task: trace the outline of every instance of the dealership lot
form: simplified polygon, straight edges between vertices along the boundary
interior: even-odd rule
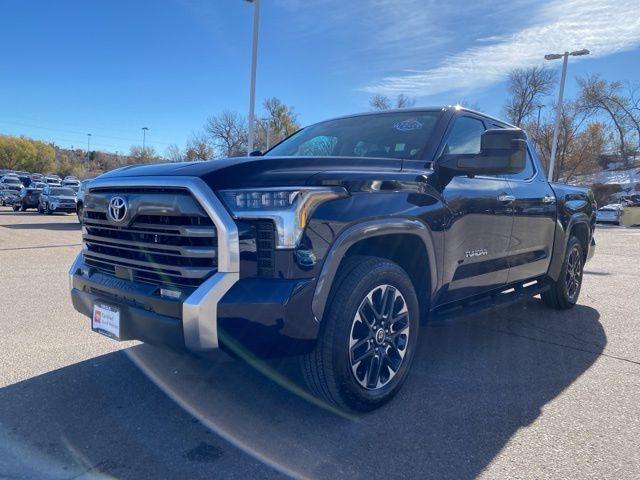
[[[424,328],[412,374],[396,400],[372,414],[352,417],[339,415],[307,400],[288,376],[294,376],[291,362],[257,364],[261,372],[221,353],[206,361],[131,342],[117,343],[91,332],[87,320],[74,311],[69,301],[67,269],[80,248],[81,232],[75,216],[16,213],[0,207],[0,403],[0,478],[64,478],[106,475],[118,478],[209,477],[272,478],[285,474],[319,478],[476,478],[640,478],[640,406],[640,229],[598,227],[596,257],[587,265],[580,304],[570,312],[550,311],[535,298],[499,311]]]

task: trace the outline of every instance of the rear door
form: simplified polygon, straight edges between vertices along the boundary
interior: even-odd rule
[[[509,248],[509,261],[510,267],[508,279],[509,283],[525,280],[546,274],[550,263],[554,237],[557,210],[555,195],[544,174],[532,145],[528,144],[527,149],[526,166],[524,171],[517,174],[506,176],[511,190],[515,198],[514,207],[514,220],[513,231]]]
[[[507,282],[509,266],[507,260],[513,221],[512,196],[508,181],[500,176],[455,176],[442,189],[443,199],[451,214],[450,220],[445,227],[444,240],[443,291],[440,304],[479,294],[502,286]],[[487,127],[483,119],[469,113],[465,113],[455,117],[447,135],[442,154],[471,154],[480,152],[481,135]]]

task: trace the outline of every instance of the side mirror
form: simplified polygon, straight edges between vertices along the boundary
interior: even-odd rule
[[[455,175],[491,175],[520,173],[525,167],[526,155],[526,135],[524,131],[516,128],[508,129],[488,129],[481,135],[481,150],[479,154],[445,154],[437,162],[438,167],[449,171]]]
[[[259,156],[263,156],[263,152],[259,150],[255,150],[248,155],[252,157]]]

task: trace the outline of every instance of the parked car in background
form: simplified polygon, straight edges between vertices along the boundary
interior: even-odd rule
[[[13,202],[12,206],[14,211],[25,211],[30,208],[37,209],[39,202],[39,198],[42,192],[42,189],[35,188],[29,187],[23,187],[20,191],[17,199]]]
[[[37,208],[39,213],[52,214],[57,212],[68,213],[72,213],[76,212],[76,199],[75,192],[69,188],[48,184],[42,191]]]
[[[596,215],[596,221],[599,223],[611,223],[619,225],[622,216],[623,210],[623,206],[620,204],[610,204],[602,207],[597,210]]]
[[[62,185],[63,187],[67,187],[72,189],[77,193],[80,186],[80,181],[76,179],[67,177],[62,181]]]
[[[43,180],[44,176],[43,174],[39,173],[32,173],[31,176],[32,181],[36,181],[40,182]]]
[[[47,184],[43,182],[38,181],[34,181],[28,186],[31,188],[39,189],[42,190]]]
[[[9,187],[5,187],[0,190],[0,206],[11,206],[18,197],[19,193],[19,188]]]
[[[56,176],[46,176],[48,177],[44,177],[43,182],[47,184],[47,185],[58,186],[62,186],[60,178]]]
[[[80,183],[80,185],[76,195],[76,211],[78,218],[79,222],[82,223],[83,212],[84,204],[84,196],[86,187],[89,180],[85,180]]]
[[[23,185],[18,176],[11,173],[12,174],[7,174],[0,178],[0,189],[4,190],[8,189],[16,192],[19,192]]]

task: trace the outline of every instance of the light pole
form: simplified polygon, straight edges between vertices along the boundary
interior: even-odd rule
[[[92,135],[91,133],[87,133],[87,160],[89,160],[90,144],[90,139]]]
[[[541,104],[538,104],[537,107],[538,111],[537,118],[536,130],[539,131],[540,123],[541,109],[545,106]]]
[[[143,135],[143,155],[145,151],[146,139],[146,132],[150,129],[147,127],[142,127]]]
[[[556,153],[557,153],[557,145],[560,127],[562,110],[564,86],[566,77],[567,65],[569,56],[581,56],[588,55],[591,51],[585,49],[569,52],[564,52],[564,54],[548,54],[544,56],[545,60],[554,60],[562,58],[563,62],[560,84],[557,104],[556,107],[556,117],[549,165],[548,178],[549,181],[553,181],[553,177]]]
[[[250,90],[249,122],[248,143],[248,155],[253,151],[254,140],[255,116],[255,85],[256,77],[257,55],[258,41],[259,19],[260,0],[244,0],[249,3],[253,3],[254,8],[253,27],[252,54],[251,67]]]

